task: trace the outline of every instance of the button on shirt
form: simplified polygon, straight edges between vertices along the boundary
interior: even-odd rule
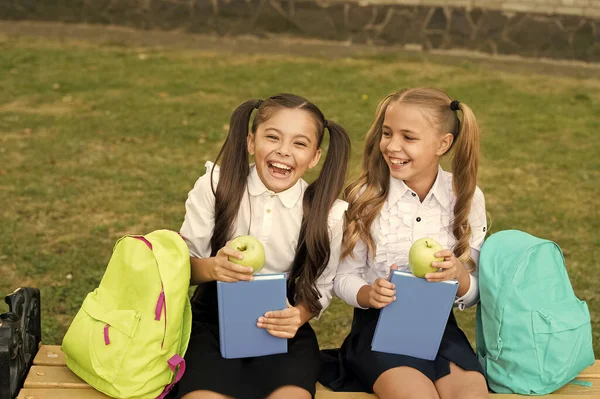
[[[345,301],[358,308],[357,294],[362,285],[371,284],[378,278],[388,278],[391,264],[397,264],[401,271],[410,271],[408,265],[408,253],[413,242],[424,237],[430,237],[438,241],[445,248],[453,249],[456,240],[452,232],[452,216],[456,198],[452,189],[452,174],[444,171],[439,166],[437,177],[430,191],[421,203],[418,196],[402,181],[390,177],[390,191],[381,211],[371,226],[371,233],[376,245],[376,253],[372,256],[368,256],[366,242],[359,240],[354,249],[354,258],[349,256],[340,261],[334,284],[334,293]],[[469,221],[472,230],[470,239],[471,255],[477,265],[480,250],[486,233],[486,217],[484,197],[480,189],[476,188],[469,217]],[[479,298],[477,268],[470,276],[470,287],[463,297],[457,298],[456,302],[461,310],[477,303]]]
[[[251,165],[246,191],[243,196],[235,223],[233,236],[244,235],[253,235],[261,241],[265,249],[266,262],[261,274],[290,272],[296,251],[303,214],[302,203],[303,196],[308,184],[302,179],[289,189],[279,193],[272,192],[263,184],[254,165]],[[215,223],[214,217],[215,197],[211,189],[211,169],[214,168],[213,182],[216,189],[219,167],[210,162],[206,162],[207,172],[197,180],[186,201],[186,213],[181,232],[187,243],[192,257],[207,258],[211,256],[210,240],[212,236]],[[320,301],[323,311],[328,305],[332,296],[333,279],[338,265],[343,231],[343,216],[348,204],[338,199],[330,211],[328,221],[330,244],[330,259],[324,272],[317,280],[316,285],[321,296]]]

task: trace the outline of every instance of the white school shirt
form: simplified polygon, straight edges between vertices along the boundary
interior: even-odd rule
[[[266,262],[261,274],[290,272],[296,252],[303,213],[302,200],[308,184],[302,179],[289,189],[279,193],[272,192],[263,184],[254,165],[251,165],[246,191],[243,196],[237,216],[233,237],[240,235],[253,235],[261,241],[265,250]],[[206,173],[197,180],[187,199],[185,219],[180,231],[188,246],[192,257],[207,258],[211,256],[211,247],[210,243],[215,223],[214,217],[215,199],[210,182],[211,168],[216,169],[213,178],[215,189],[218,182],[219,167],[210,162],[206,162]],[[349,204],[337,199],[330,211],[328,221],[330,244],[330,257],[326,268],[316,282],[323,312],[331,300],[333,283],[339,260],[343,230],[343,215]]]
[[[362,240],[358,241],[353,252],[355,259],[349,256],[340,261],[337,275],[334,282],[334,293],[349,304],[359,308],[357,293],[362,286],[373,283],[378,278],[387,278],[392,264],[397,264],[399,270],[410,272],[408,265],[408,253],[413,242],[426,236],[435,239],[445,248],[453,249],[456,241],[452,231],[452,216],[456,198],[452,189],[452,174],[439,167],[435,182],[423,202],[419,201],[418,195],[401,180],[390,177],[390,190],[386,201],[371,227],[371,233],[376,245],[376,256],[368,256],[366,243]],[[487,230],[484,195],[477,186],[473,199],[469,219],[472,231],[470,240],[471,254],[477,266],[481,247]],[[470,275],[470,288],[464,295],[455,301],[461,310],[477,303],[479,299],[478,274],[477,268]]]

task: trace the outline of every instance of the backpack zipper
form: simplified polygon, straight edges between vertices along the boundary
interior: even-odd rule
[[[159,295],[155,309],[155,320],[160,321],[163,310],[164,308],[164,331],[163,338],[161,344],[161,349],[163,348],[166,338],[167,322],[166,317],[167,319],[166,312],[166,302],[163,283],[161,278],[161,292]],[[145,237],[141,236],[134,236],[132,237],[144,242],[151,251],[153,251],[152,245]],[[107,336],[107,330],[105,330],[105,339]],[[160,277],[160,271],[159,273],[159,279]]]
[[[166,302],[163,284],[161,280],[161,285],[162,289],[157,302],[155,310],[155,320],[160,321],[164,308],[164,332],[163,339],[161,345],[161,349],[163,348],[166,337],[167,323]]]

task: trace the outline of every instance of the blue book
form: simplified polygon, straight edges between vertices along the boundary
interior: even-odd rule
[[[446,325],[454,302],[458,287],[458,281],[429,282],[406,272],[394,271],[391,275],[390,281],[395,284],[396,294],[396,300],[383,308],[380,314],[376,327],[371,346],[374,351],[405,355],[428,360],[432,360],[436,358]]]
[[[287,339],[272,336],[265,329],[257,327],[258,318],[262,316],[268,311],[285,309],[287,305],[286,298],[286,281],[285,274],[266,274],[264,275],[255,275],[253,281],[241,281],[233,283],[217,281],[217,291],[219,315],[220,349],[222,357],[230,359],[261,356],[287,352]]]

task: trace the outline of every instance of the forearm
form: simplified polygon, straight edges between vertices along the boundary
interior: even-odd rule
[[[214,263],[214,258],[200,258],[190,257],[191,268],[191,272],[190,285],[197,285],[214,280],[208,275],[208,271],[211,270],[211,265],[213,261]]]
[[[469,290],[471,284],[471,280],[469,272],[463,266],[463,271],[458,275],[457,280],[459,284],[456,296],[461,297],[465,295]]]

